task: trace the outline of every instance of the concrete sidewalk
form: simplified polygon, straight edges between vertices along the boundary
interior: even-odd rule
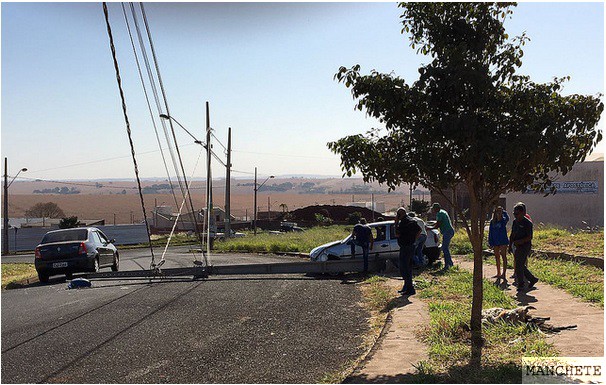
[[[420,327],[429,323],[428,305],[416,296],[402,297],[396,308],[391,311],[391,315],[382,334],[367,358],[344,382],[349,383],[389,383],[400,382],[417,371],[413,365],[428,358],[427,347],[415,337],[414,331]],[[559,350],[562,357],[604,357],[604,309],[584,302],[561,290],[539,281],[535,290],[518,294],[514,285],[502,286],[505,292],[517,300],[519,305],[533,305],[538,310],[532,310],[532,314],[551,317],[549,324],[556,326],[578,325],[576,329],[566,330],[559,333],[548,335],[548,339]],[[470,271],[473,269],[473,261],[456,259],[454,264]],[[490,280],[495,271],[493,266],[484,264],[484,277]],[[391,284],[401,287],[401,279],[390,279]]]
[[[582,301],[563,291],[540,281],[535,285],[536,289],[526,292],[517,293],[515,286],[511,285],[512,279],[506,287],[502,286],[503,290],[517,300],[519,306],[531,305],[537,309],[530,311],[533,315],[551,317],[549,324],[556,326],[578,325],[576,329],[566,330],[556,334],[549,335],[548,340],[559,350],[562,357],[604,357],[604,309]],[[484,264],[483,269],[484,278],[489,279],[495,274],[496,268],[491,265]],[[474,270],[472,261],[457,259],[455,264],[470,271]],[[514,271],[508,270],[508,276]]]
[[[403,296],[392,311],[382,334],[379,338],[366,360],[346,379],[343,383],[388,383],[401,382],[402,378],[416,372],[414,366],[420,361],[428,359],[427,348],[422,342],[418,341],[414,333],[420,327],[429,323],[429,313],[426,303],[416,296]],[[401,288],[403,282],[399,279],[390,279],[390,284]]]

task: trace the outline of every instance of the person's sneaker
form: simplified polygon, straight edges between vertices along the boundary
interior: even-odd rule
[[[414,289],[410,290],[409,290],[402,293],[404,295],[414,295],[416,294],[416,290]]]
[[[529,280],[528,288],[532,288],[536,286],[535,285],[539,280],[539,279],[535,277],[535,279],[530,281]]]

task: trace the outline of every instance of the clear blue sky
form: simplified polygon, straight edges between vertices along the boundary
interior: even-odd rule
[[[260,175],[308,174],[341,175],[338,157],[327,150],[326,143],[344,136],[364,132],[379,124],[354,108],[349,90],[332,79],[339,67],[360,64],[364,73],[374,69],[384,72],[393,72],[411,82],[417,77],[417,68],[430,59],[416,54],[400,31],[399,10],[395,3],[145,3],[172,115],[203,140],[205,123],[204,102],[210,101],[211,123],[217,137],[226,143],[227,127],[233,127],[233,169],[251,174],[257,165]],[[46,179],[133,178],[134,175],[101,3],[2,3],[2,157],[9,157],[9,174],[13,176],[18,168],[27,167],[26,177]],[[604,4],[596,3],[520,3],[505,25],[511,37],[526,31],[531,40],[526,47],[521,72],[531,75],[536,82],[548,82],[555,76],[571,75],[564,93],[604,94]],[[120,4],[109,3],[110,15],[126,97],[142,177],[166,177],[134,62]],[[199,150],[185,134],[178,134],[188,175],[195,165]],[[205,176],[203,156],[195,176]],[[216,165],[213,176],[224,176],[224,169]],[[234,173],[237,178],[248,174]]]

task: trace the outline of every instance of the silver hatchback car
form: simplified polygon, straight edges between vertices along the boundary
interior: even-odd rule
[[[383,257],[397,260],[400,248],[395,235],[395,226],[393,221],[369,223],[374,239],[374,245],[369,253],[369,257],[381,256]],[[313,261],[322,261],[343,259],[347,259],[351,257],[351,246],[347,243],[351,238],[351,234],[345,239],[325,244],[314,248],[310,253],[310,259]],[[428,236],[424,246],[424,254],[427,258],[430,265],[439,258],[440,250],[440,235],[438,230],[433,230],[427,229]],[[354,258],[362,258],[362,247],[356,246]]]

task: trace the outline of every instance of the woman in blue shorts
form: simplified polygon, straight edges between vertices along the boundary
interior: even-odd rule
[[[497,273],[495,278],[506,278],[507,258],[507,251],[509,243],[506,226],[509,220],[509,217],[507,213],[501,206],[497,206],[494,210],[492,218],[490,222],[488,240],[489,245],[494,251],[496,261]],[[501,272],[501,257],[503,261],[502,275]]]

